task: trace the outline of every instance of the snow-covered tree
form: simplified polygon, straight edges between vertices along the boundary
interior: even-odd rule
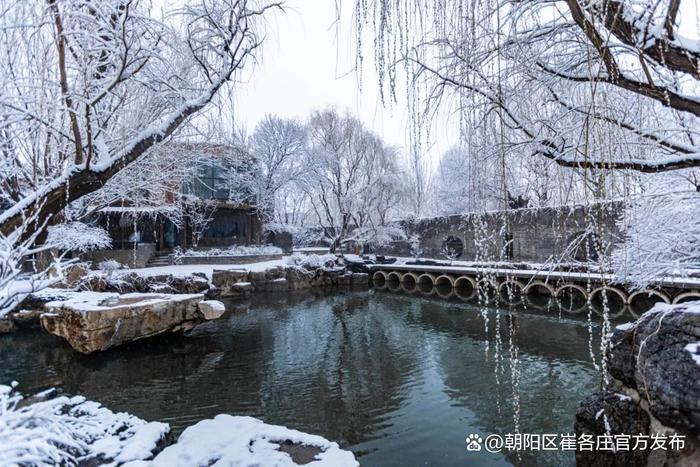
[[[630,200],[620,221],[620,226],[625,234],[625,241],[613,252],[613,266],[618,275],[638,288],[644,288],[651,284],[658,285],[663,278],[671,275],[684,276],[690,272],[700,270],[700,191],[677,177],[668,175],[657,179],[652,179],[642,195]]]
[[[109,0],[98,2],[83,0],[50,0],[46,2],[3,2],[0,18],[0,41],[7,46],[0,58],[0,130],[2,135],[0,157],[0,198],[7,209],[0,214],[1,253],[7,262],[18,260],[37,248],[25,240],[43,243],[47,226],[59,221],[68,205],[98,190],[124,169],[137,161],[156,145],[170,136],[215,99],[218,93],[246,64],[261,44],[263,16],[281,3],[262,0],[192,0],[180,6],[156,6],[144,0]],[[18,262],[7,267],[13,272],[22,268]],[[15,274],[11,272],[3,276],[5,282]]]
[[[697,11],[689,0],[597,0],[531,0],[495,4],[489,1],[447,0],[427,9],[421,0],[357,2],[359,19],[358,38],[362,39],[364,23],[374,26],[377,62],[383,87],[390,90],[403,80],[395,79],[402,66],[409,72],[411,89],[427,88],[427,106],[459,104],[458,113],[466,118],[474,110],[478,121],[493,110],[503,124],[503,139],[493,141],[521,147],[521,154],[548,158],[563,166],[593,169],[617,168],[653,172],[700,166],[696,128],[700,110],[697,97],[700,77],[700,54]]]
[[[268,114],[256,127],[247,144],[248,150],[254,163],[247,167],[236,167],[230,171],[228,179],[229,190],[234,201],[256,206],[265,220],[283,222],[288,210],[298,208],[298,199],[290,199],[290,186],[296,191],[295,183],[304,173],[303,161],[307,151],[306,138],[306,128],[303,123],[292,119],[285,119]]]
[[[380,138],[366,129],[359,120],[349,115],[341,115],[332,108],[312,113],[309,123],[309,135],[310,145],[306,162],[308,171],[300,185],[308,195],[319,223],[331,238],[331,248],[335,249],[343,243],[351,229],[376,234],[376,238],[382,237],[387,233],[384,228],[388,223],[391,209],[397,205],[402,195],[402,178],[397,163],[396,150],[386,146]],[[373,234],[354,239],[360,243],[370,242]]]
[[[93,249],[103,249],[111,247],[111,240],[108,233],[101,227],[90,226],[80,222],[71,222],[54,225],[48,228],[48,235],[46,243],[53,247],[63,251],[84,252]]]
[[[39,2],[13,2],[6,5],[0,18],[0,42],[12,45],[0,59],[1,100],[0,108],[3,136],[2,166],[11,175],[3,187],[3,196],[14,204],[0,216],[0,229],[5,236],[19,226],[27,215],[36,209],[40,222],[61,212],[67,204],[97,189],[155,145],[169,136],[191,117],[205,108],[218,92],[248,60],[260,44],[261,17],[277,3],[254,1],[202,0],[189,2],[178,8],[162,9],[144,1],[111,0],[102,2],[52,0],[46,4]]]
[[[497,190],[493,193],[502,208],[524,204],[508,202],[522,197],[530,206],[600,201],[638,196],[646,182],[643,174],[677,171],[688,179],[700,166],[700,35],[698,11],[692,0],[529,0],[514,2],[446,0],[427,7],[422,0],[356,0],[358,57],[361,62],[368,28],[373,36],[375,63],[385,97],[408,96],[414,135],[425,135],[438,110],[456,116],[462,145],[469,153],[466,171],[473,169],[474,159],[482,163],[470,176],[479,178],[485,169]],[[680,232],[662,228],[667,238],[655,245],[683,243]],[[691,200],[683,198],[678,209],[692,208]],[[396,90],[403,82],[408,86],[404,94]],[[662,261],[656,265],[659,271],[668,270]],[[673,184],[665,184],[666,191],[674,191]]]

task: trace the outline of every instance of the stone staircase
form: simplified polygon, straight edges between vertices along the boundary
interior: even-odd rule
[[[163,252],[158,252],[148,260],[146,267],[159,267],[166,266],[170,265],[169,258],[170,252],[166,251],[161,251]]]

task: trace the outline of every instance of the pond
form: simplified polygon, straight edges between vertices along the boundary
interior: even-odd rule
[[[61,340],[36,330],[0,337],[0,382],[18,381],[25,393],[57,385],[69,393],[84,395],[116,411],[127,411],[144,419],[169,422],[177,434],[194,422],[223,413],[246,415],[326,437],[353,451],[363,466],[574,465],[573,452],[528,452],[521,455],[466,451],[465,438],[472,433],[573,433],[573,415],[580,399],[599,387],[600,374],[591,361],[591,348],[598,361],[600,327],[583,317],[531,310],[489,307],[373,291],[350,291],[345,293],[262,296],[247,302],[227,302],[227,313],[219,320],[203,324],[185,336],[172,335],[135,343],[92,356],[79,355]]]

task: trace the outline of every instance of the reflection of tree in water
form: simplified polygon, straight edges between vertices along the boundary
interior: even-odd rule
[[[522,319],[518,312],[490,309],[489,351],[484,344],[484,327],[479,308],[466,305],[446,310],[443,303],[423,302],[418,316],[422,325],[439,332],[443,339],[436,347],[446,393],[455,405],[467,408],[474,413],[476,425],[485,433],[514,433],[518,428],[521,433],[566,433],[571,431],[571,424],[561,425],[556,422],[571,419],[560,414],[574,413],[580,394],[595,387],[596,372],[585,358],[587,354],[587,331],[580,323],[548,317]],[[524,452],[519,459],[515,454],[507,456],[510,462],[523,465],[540,465],[543,461],[541,455],[536,459]],[[553,465],[561,465],[574,459],[569,455],[555,452],[547,459]]]
[[[301,430],[324,427],[323,435],[340,442],[355,445],[368,440],[370,435],[380,429],[385,416],[399,407],[406,396],[402,388],[419,362],[419,334],[407,327],[401,313],[393,313],[383,305],[379,305],[365,293],[332,296],[328,301],[329,307],[313,312],[324,314],[311,320],[295,310],[282,313],[299,316],[286,320],[286,326],[275,328],[273,368],[264,381],[263,402],[268,413],[285,413],[285,418],[276,422],[292,424]],[[295,392],[285,391],[284,387],[293,387]]]
[[[145,419],[168,421],[177,431],[196,421],[224,412],[262,417],[273,423],[285,423],[300,429],[320,433],[332,439],[359,443],[380,426],[385,415],[399,406],[403,398],[400,387],[417,362],[417,340],[400,317],[383,309],[368,310],[372,305],[367,292],[336,295],[325,298],[320,294],[270,296],[256,299],[253,304],[236,305],[242,310],[225,315],[221,320],[203,325],[184,337],[179,335],[161,336],[89,356],[78,355],[62,340],[39,331],[30,334],[22,333],[0,340],[0,355],[6,363],[0,370],[0,380],[18,379],[27,392],[50,386],[61,386],[67,393],[80,393],[118,411],[129,411]]]

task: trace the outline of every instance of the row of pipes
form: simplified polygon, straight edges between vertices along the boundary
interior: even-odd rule
[[[393,292],[420,293],[426,296],[434,295],[446,299],[454,297],[466,301],[474,300],[479,297],[493,297],[496,293],[507,302],[513,303],[518,302],[525,296],[538,295],[560,300],[567,298],[576,300],[580,303],[602,300],[605,293],[606,299],[611,305],[619,307],[631,306],[649,308],[648,303],[663,302],[669,304],[674,304],[700,299],[700,291],[684,291],[672,297],[664,291],[648,289],[628,293],[621,288],[608,285],[599,285],[588,288],[576,283],[563,283],[557,287],[550,283],[535,280],[526,283],[519,279],[511,278],[496,281],[492,278],[479,278],[467,275],[454,275],[425,272],[421,273],[377,270],[372,275],[373,286],[380,290],[386,289]]]

